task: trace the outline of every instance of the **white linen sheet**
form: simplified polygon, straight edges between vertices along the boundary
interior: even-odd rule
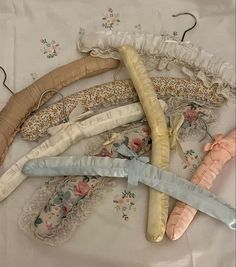
[[[15,92],[20,91],[38,77],[59,66],[74,60],[82,56],[76,51],[76,42],[81,27],[91,31],[115,29],[122,31],[135,31],[172,34],[176,31],[180,38],[184,30],[192,25],[192,18],[188,16],[182,16],[174,18],[170,15],[185,11],[193,13],[198,19],[198,24],[193,30],[186,34],[185,40],[189,40],[235,65],[235,26],[234,1],[228,0],[190,0],[148,0],[144,1],[136,0],[125,1],[93,0],[40,0],[0,0],[0,65],[4,67],[8,75],[6,83]],[[126,184],[121,182],[110,192],[94,213],[76,232],[72,239],[59,247],[49,247],[27,237],[18,227],[17,220],[25,203],[31,196],[37,187],[41,185],[44,181],[38,178],[28,178],[11,196],[0,204],[0,267],[53,267],[113,266],[142,267],[231,267],[235,266],[235,232],[230,230],[223,224],[199,212],[183,237],[176,241],[172,241],[165,237],[161,243],[149,243],[145,237],[147,212],[148,189],[143,185],[133,189],[136,195],[135,200],[136,211],[131,211],[128,221],[122,220],[122,214],[116,211],[113,198],[126,188]],[[211,190],[235,207],[235,163],[233,159],[217,178]],[[189,150],[190,166],[184,166],[176,155],[172,155],[171,170],[190,179],[194,165],[202,155],[201,149],[204,142],[200,143],[196,140],[183,142],[183,147],[185,151]],[[220,133],[224,134],[235,127],[235,108],[233,103],[229,103],[221,109],[216,125],[209,129],[212,134]],[[22,140],[18,134],[11,147],[4,163],[0,168],[0,175],[7,170],[12,163],[36,146],[36,142],[31,143]],[[113,71],[104,74],[79,81],[63,90],[64,95],[98,84],[113,80]],[[0,108],[4,106],[11,94],[1,84],[4,76],[0,71]],[[71,155],[77,152],[79,146],[74,146],[64,154]],[[167,73],[156,72],[152,75],[176,75],[175,70]],[[128,77],[124,70],[118,73],[119,78]]]

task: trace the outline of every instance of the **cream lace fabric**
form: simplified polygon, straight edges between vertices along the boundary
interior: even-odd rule
[[[24,207],[21,215],[18,222],[20,228],[24,233],[33,238],[41,241],[49,245],[54,246],[59,245],[71,238],[76,228],[87,220],[89,216],[96,208],[99,203],[104,197],[105,193],[111,190],[115,182],[108,179],[101,179],[93,192],[90,197],[84,199],[80,201],[79,205],[75,205],[66,218],[62,222],[59,227],[54,229],[50,236],[41,236],[37,234],[35,226],[35,221],[38,215],[47,203],[49,199],[58,187],[62,186],[69,177],[63,179],[60,177],[55,177],[54,179],[50,180],[39,188],[34,194]]]
[[[199,47],[195,46],[189,42],[181,42],[169,37],[150,34],[114,31],[89,33],[82,31],[77,45],[80,52],[85,52],[98,57],[119,59],[120,57],[117,51],[117,48],[123,45],[131,45],[144,57],[144,61],[149,68],[160,70],[167,69],[170,67],[170,63],[175,63],[180,66],[183,72],[192,79],[199,79],[203,81],[204,85],[208,87],[216,83],[228,94],[230,89],[235,88],[235,71],[233,65],[224,61],[221,59]]]
[[[112,191],[117,182],[113,179],[99,178],[97,185],[94,188],[89,196],[84,198],[78,202],[78,204],[73,206],[72,210],[63,218],[58,226],[49,231],[46,231],[47,234],[39,232],[35,224],[36,220],[41,212],[48,203],[50,198],[64,187],[71,177],[56,177],[49,180],[39,188],[35,192],[31,198],[26,203],[19,218],[18,223],[21,230],[30,237],[52,246],[60,245],[72,237],[76,228],[86,221],[106,195],[107,192]],[[138,122],[132,123],[124,127],[120,127],[92,138],[91,140],[83,140],[83,152],[78,154],[94,154],[99,153],[99,155],[104,156],[104,153],[108,153],[110,157],[118,157],[117,145],[126,141],[131,150],[139,154],[148,154],[151,148],[151,144],[147,141],[150,140],[150,134],[146,122],[142,121]],[[142,141],[140,144],[136,143],[137,139]],[[55,217],[57,215],[50,215]]]

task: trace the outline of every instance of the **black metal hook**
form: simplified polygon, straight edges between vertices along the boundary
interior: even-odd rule
[[[7,74],[5,70],[1,65],[0,68],[3,72],[5,77],[4,78],[3,82],[2,83],[7,90],[11,92],[11,94],[15,95],[14,94],[14,92],[7,86],[5,82],[6,82],[7,76]]]
[[[187,32],[193,29],[197,24],[197,18],[192,14],[188,12],[180,12],[182,13],[174,14],[173,13],[172,17],[177,17],[181,15],[189,15],[194,18],[194,25],[189,28],[186,30],[184,32],[182,36],[181,41],[184,41],[185,36]]]

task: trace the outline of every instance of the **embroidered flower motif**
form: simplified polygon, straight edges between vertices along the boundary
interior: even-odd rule
[[[129,213],[133,211],[136,211],[135,202],[135,193],[128,191],[124,190],[120,195],[116,195],[113,200],[113,202],[115,205],[115,207],[116,211],[121,213],[122,215],[122,217],[126,222],[129,218]]]
[[[173,37],[178,38],[178,32],[176,31],[173,32]]]
[[[185,161],[182,162],[183,166],[184,169],[191,168],[196,169],[199,164],[199,157],[193,149],[189,149],[191,150],[188,150],[184,153]]]
[[[164,40],[171,40],[169,39],[173,40],[180,41],[178,34],[178,33],[177,31],[173,31],[173,32],[174,33],[170,34],[165,31],[163,31],[160,35],[162,36]]]
[[[130,140],[128,146],[128,147],[134,151],[134,152],[138,152],[142,149],[143,145],[143,140],[139,138],[134,138]]]
[[[102,23],[102,26],[106,29],[112,30],[114,26],[118,25],[120,22],[119,15],[120,17],[119,13],[114,13],[113,9],[112,8],[108,8],[108,14],[107,14],[101,19],[105,22]]]
[[[219,134],[214,137],[214,142],[212,143],[208,143],[204,146],[204,150],[205,152],[209,151],[213,149],[215,150],[219,150],[221,146],[221,143],[223,139],[223,135],[221,134]]]
[[[90,187],[86,182],[80,181],[79,182],[79,183],[74,186],[75,194],[80,196],[82,197],[86,195],[88,195],[86,194],[90,191]]]
[[[38,74],[36,73],[30,73],[31,76],[33,80],[36,80],[38,78]]]
[[[52,223],[48,223],[48,221],[46,219],[45,224],[47,229],[50,230],[52,229]]]
[[[58,55],[58,51],[60,50],[60,45],[54,40],[53,40],[49,43],[46,39],[45,37],[45,39],[41,39],[40,41],[42,44],[43,45],[43,49],[41,49],[42,53],[46,55],[48,59],[49,58],[53,58]]]
[[[135,31],[139,33],[142,31],[142,27],[141,24],[136,24],[135,26],[134,24]]]

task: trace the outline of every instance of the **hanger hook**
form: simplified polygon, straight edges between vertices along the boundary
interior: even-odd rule
[[[3,82],[2,83],[7,90],[13,95],[14,95],[14,92],[7,86],[5,82],[7,78],[7,74],[5,70],[1,65],[0,68],[3,72],[5,77],[4,78]]]
[[[193,29],[197,24],[197,18],[192,14],[188,12],[180,12],[182,13],[174,14],[173,13],[172,17],[177,17],[183,15],[189,15],[194,18],[194,25],[189,28],[186,30],[184,32],[181,39],[181,42],[184,41],[185,36],[187,32]]]
[[[201,120],[199,117],[199,121],[203,123],[205,130],[204,128],[205,132],[205,133],[203,137],[199,142],[201,142],[207,137],[205,136],[209,136],[211,139],[211,141],[214,141],[214,139],[210,133],[209,133],[206,121],[205,120],[201,118]]]
[[[66,108],[63,94],[57,91],[58,90],[51,89],[49,90],[47,90],[41,94],[38,104],[34,112],[38,110],[41,105],[43,97],[48,93],[51,92],[53,92],[61,96],[62,99],[63,111],[64,116],[63,121],[68,122],[69,120],[69,118],[66,111]]]

